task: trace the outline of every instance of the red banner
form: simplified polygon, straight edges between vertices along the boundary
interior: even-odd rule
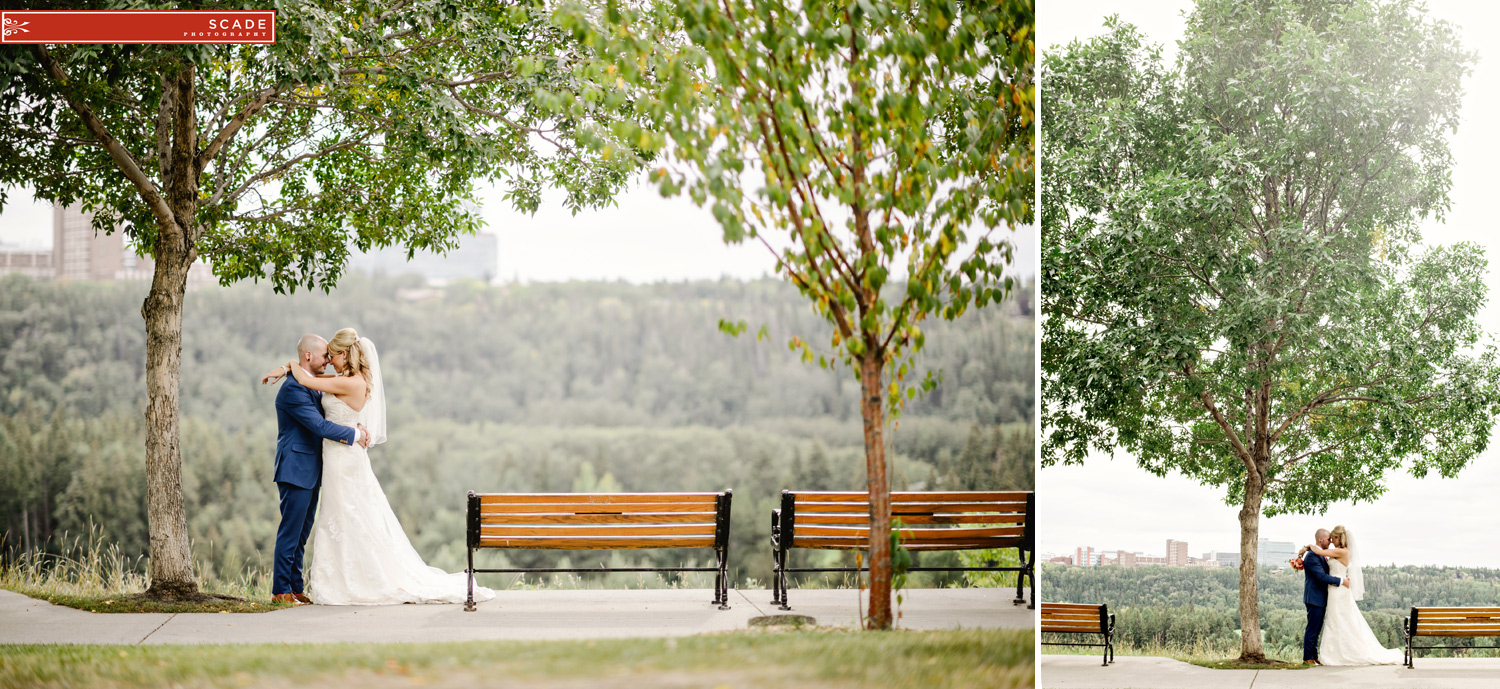
[[[271,44],[275,42],[276,11],[40,11],[9,10],[0,12],[3,34],[0,43],[9,44]]]

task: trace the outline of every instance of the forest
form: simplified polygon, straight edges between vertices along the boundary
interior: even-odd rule
[[[1117,644],[1121,653],[1205,657],[1231,657],[1239,653],[1238,568],[1207,569],[1194,567],[1078,567],[1050,564],[1041,566],[1039,599],[1050,602],[1105,603],[1116,616]],[[1387,648],[1404,647],[1400,623],[1413,606],[1492,606],[1500,602],[1500,569],[1386,565],[1363,567],[1367,590],[1358,605],[1381,643]],[[1292,570],[1261,567],[1258,575],[1262,629],[1267,654],[1286,660],[1301,660],[1306,619],[1303,573]],[[1489,639],[1446,639],[1444,645],[1494,645]],[[1068,635],[1046,634],[1043,641],[1066,640]],[[1455,653],[1494,653],[1490,651],[1464,651]]]
[[[594,282],[487,285],[464,281],[429,289],[417,278],[350,275],[334,291],[279,295],[255,283],[190,290],[185,311],[181,401],[185,499],[199,576],[264,577],[279,516],[274,482],[275,386],[260,386],[259,376],[294,356],[298,336],[353,327],[376,342],[385,374],[390,441],[371,450],[372,465],[401,522],[428,563],[452,571],[464,569],[463,514],[465,492],[733,490],[731,563],[734,582],[764,585],[770,575],[769,514],[782,488],[864,490],[864,464],[857,378],[851,371],[805,363],[785,345],[791,336],[827,343],[829,327],[794,289],[775,279],[666,282],[646,285]],[[141,563],[148,543],[144,499],[144,333],[140,313],[145,283],[53,283],[12,275],[0,280],[0,520],[5,558],[29,551],[59,552],[83,533]],[[891,441],[893,489],[1033,489],[1034,287],[1026,285],[1001,305],[971,311],[954,322],[923,323],[927,345],[917,375],[939,371],[938,387],[908,403]],[[600,562],[662,564],[712,559],[711,552],[663,550],[619,553],[485,552],[479,566],[592,566]],[[914,572],[910,586],[958,584],[963,577]],[[803,562],[849,559],[840,553],[797,552]],[[924,566],[959,561],[953,553],[924,554]],[[720,331],[720,320],[748,324],[738,338]],[[481,584],[514,585],[513,575],[483,575]],[[603,585],[630,585],[640,577],[615,575]],[[976,579],[994,585],[1009,577]]]

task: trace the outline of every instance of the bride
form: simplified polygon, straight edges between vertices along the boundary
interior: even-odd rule
[[[1349,579],[1349,587],[1330,586],[1318,654],[1321,664],[1331,666],[1372,665],[1394,665],[1404,663],[1402,648],[1387,649],[1381,645],[1361,613],[1357,604],[1364,592],[1361,563],[1354,539],[1343,525],[1335,527],[1330,536],[1330,547],[1326,549],[1313,545],[1304,546],[1302,553],[1311,550],[1329,560],[1329,575]]]
[[[410,542],[393,511],[371,467],[369,455],[361,446],[324,441],[320,504],[312,535],[313,552],[307,592],[314,603],[326,605],[379,605],[405,603],[462,603],[467,595],[467,575],[427,566]],[[370,445],[386,441],[385,404],[379,358],[372,340],[360,337],[353,328],[344,328],[328,342],[328,353],[336,374],[312,376],[294,361],[288,367],[300,385],[321,392],[325,419],[351,427],[361,422],[370,433]],[[489,600],[495,596],[492,590],[475,586],[475,600]],[[283,373],[279,370],[267,376],[273,380]]]

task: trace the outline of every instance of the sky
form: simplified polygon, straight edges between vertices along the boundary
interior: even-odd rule
[[[775,262],[769,250],[759,242],[725,245],[721,228],[708,209],[696,207],[686,196],[663,200],[653,184],[638,178],[616,199],[616,206],[572,215],[563,206],[561,192],[545,192],[542,207],[533,217],[517,212],[503,198],[503,190],[492,187],[480,189],[482,214],[488,231],[497,235],[499,250],[497,278],[504,281],[624,280],[635,284],[725,277],[752,279],[774,274]],[[12,189],[5,207],[0,213],[0,244],[47,249],[52,244],[51,207],[35,202],[26,189]],[[1036,276],[1037,248],[1034,229],[1024,228],[1010,235],[1015,247],[1012,274],[1024,281]],[[991,236],[998,239],[1010,233],[1002,229]]]
[[[1239,551],[1238,507],[1223,504],[1224,491],[1200,485],[1175,473],[1160,479],[1138,468],[1131,457],[1121,454],[1114,458],[1096,457],[1081,467],[1051,467],[1038,472],[1040,552],[1071,555],[1076,546],[1164,555],[1166,539],[1185,540],[1196,558],[1211,550]],[[1324,515],[1303,514],[1261,519],[1261,537],[1301,544],[1310,542],[1316,529],[1343,524],[1359,539],[1363,559],[1371,564],[1436,565],[1500,568],[1500,515],[1495,495],[1500,495],[1500,447],[1493,447],[1452,480],[1431,477],[1419,480],[1400,474],[1389,477],[1386,494],[1370,504],[1335,503]],[[1488,43],[1500,28],[1500,6],[1459,0],[1427,0],[1429,15],[1459,25],[1465,47],[1479,52],[1479,62],[1466,81],[1459,132],[1450,139],[1455,161],[1450,209],[1445,224],[1429,222],[1422,232],[1428,246],[1465,241],[1481,244],[1490,260],[1491,299],[1479,317],[1486,331],[1500,336],[1500,272],[1500,243],[1492,216],[1494,189],[1500,186],[1500,170],[1493,162],[1500,153],[1500,132],[1490,124],[1500,120],[1500,52]],[[1164,45],[1166,60],[1173,61],[1191,1],[1128,3],[1075,0],[1045,0],[1038,3],[1038,36],[1044,52],[1103,33],[1103,19],[1112,13],[1139,27],[1151,41]],[[1040,86],[1045,117],[1045,76]]]

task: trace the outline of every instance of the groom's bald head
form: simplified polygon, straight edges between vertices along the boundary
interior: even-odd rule
[[[297,347],[299,362],[308,367],[315,373],[321,372],[327,365],[327,342],[320,336],[313,334],[305,334],[300,339]]]
[[[1315,536],[1317,542],[1320,548],[1326,548],[1331,544],[1330,531],[1326,529],[1321,528],[1316,531]]]

